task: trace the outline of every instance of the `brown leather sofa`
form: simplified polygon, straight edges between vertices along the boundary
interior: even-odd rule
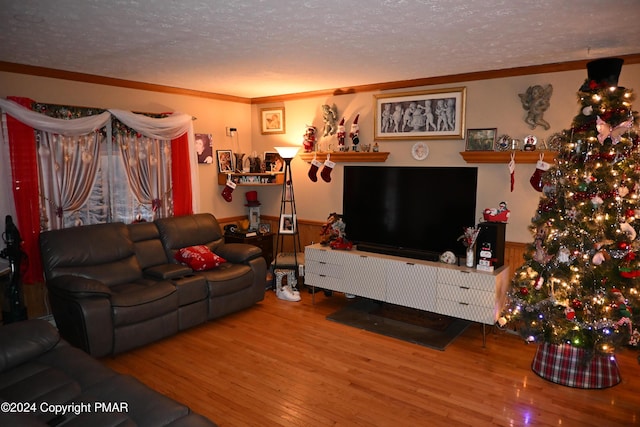
[[[152,223],[129,224],[111,223],[77,227],[43,232],[39,238],[44,272],[53,315],[63,339],[97,357],[120,353],[172,335],[189,327],[250,307],[263,299],[265,290],[266,264],[259,247],[240,243],[226,243],[219,223],[212,214],[196,214],[184,216],[159,219]],[[227,262],[214,269],[196,272],[176,261],[174,255],[179,249],[195,245],[205,245],[214,253],[224,258]]]
[[[195,427],[216,426],[202,415],[191,412],[189,408],[151,389],[132,377],[116,373],[82,351],[61,340],[58,331],[45,320],[29,320],[0,327],[0,406],[0,426],[90,426],[94,427],[111,426],[150,426]]]

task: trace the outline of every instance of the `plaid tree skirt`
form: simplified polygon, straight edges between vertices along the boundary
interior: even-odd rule
[[[543,343],[538,348],[532,364],[532,370],[541,377],[552,382],[571,387],[589,389],[599,389],[611,387],[618,384],[621,380],[617,362],[614,355],[599,355],[589,358],[584,350],[564,344],[559,345]]]

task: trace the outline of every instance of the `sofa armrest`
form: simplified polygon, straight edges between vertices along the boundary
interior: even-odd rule
[[[29,320],[20,322],[8,324],[0,328],[0,341],[2,344],[2,349],[0,352],[0,372],[6,371],[30,360],[34,359],[53,348],[60,340],[59,332],[50,324],[46,321],[42,320]]]
[[[47,281],[47,287],[53,291],[66,294],[71,297],[79,298],[94,297],[111,297],[111,291],[108,286],[98,280],[70,275],[64,275],[53,278]]]
[[[180,264],[168,264],[164,264],[158,265],[144,269],[145,276],[158,280],[169,280],[179,278],[193,273],[193,270],[187,266]]]
[[[226,243],[220,245],[215,248],[214,252],[218,255],[224,258],[229,262],[237,264],[245,263],[255,258],[262,256],[262,249],[254,245],[243,243]]]

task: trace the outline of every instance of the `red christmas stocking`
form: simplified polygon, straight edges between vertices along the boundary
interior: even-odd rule
[[[222,196],[227,202],[231,202],[232,200],[232,194],[234,190],[236,187],[236,183],[230,180],[227,180],[226,184],[224,190],[223,188]]]
[[[327,183],[331,181],[331,173],[335,165],[335,162],[331,161],[327,158],[324,163],[324,166],[322,170],[321,175],[322,179]]]
[[[318,178],[317,177],[317,173],[319,169],[319,168],[323,164],[314,157],[314,159],[312,160],[310,169],[308,173],[309,178],[314,182],[317,182]]]
[[[543,160],[539,160],[536,164],[536,169],[530,179],[530,183],[535,190],[539,192],[542,192],[544,185],[542,178],[544,173],[549,169],[551,165]]]
[[[510,162],[508,163],[508,167],[510,174],[510,191],[512,192],[514,191],[515,179],[515,154],[512,153]]]

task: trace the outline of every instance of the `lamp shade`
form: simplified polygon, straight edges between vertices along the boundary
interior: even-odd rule
[[[300,148],[301,147],[291,146],[284,146],[282,147],[274,147],[279,154],[283,159],[291,159],[295,157]]]

